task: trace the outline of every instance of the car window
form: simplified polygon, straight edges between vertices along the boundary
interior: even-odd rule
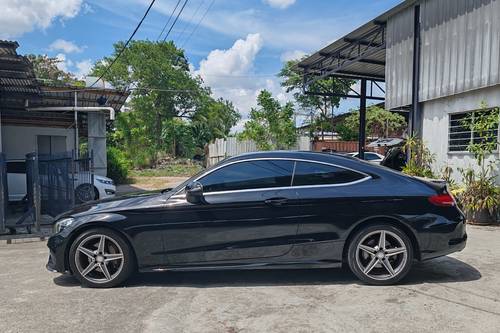
[[[377,155],[372,153],[365,153],[365,159],[370,161],[371,160],[377,160],[381,158]]]
[[[12,162],[7,162],[7,173],[24,174],[26,173],[26,162],[24,161],[14,161]]]
[[[353,171],[334,166],[310,162],[297,162],[293,179],[293,186],[316,185],[339,184],[351,182],[365,178],[365,175]]]
[[[285,160],[258,160],[254,161],[246,161],[229,165],[216,170],[199,180],[203,186],[204,192],[213,192],[250,189],[282,187],[290,186],[293,170],[294,161]]]

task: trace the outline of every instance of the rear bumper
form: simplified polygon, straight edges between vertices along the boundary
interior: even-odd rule
[[[422,233],[420,241],[420,260],[426,260],[447,255],[452,253],[461,251],[465,248],[467,241],[467,237],[465,219],[457,222],[450,221],[446,221],[446,223],[439,223],[430,227]]]

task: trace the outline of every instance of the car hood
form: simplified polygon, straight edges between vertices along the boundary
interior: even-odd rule
[[[145,192],[143,193],[123,196],[91,202],[78,206],[58,217],[58,218],[67,217],[79,217],[87,215],[99,213],[116,212],[124,210],[131,210],[149,207],[156,207],[165,204],[166,200],[173,194],[169,192]]]

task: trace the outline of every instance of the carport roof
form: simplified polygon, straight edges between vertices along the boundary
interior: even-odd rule
[[[348,78],[359,79],[363,78],[380,81],[385,81],[385,69],[386,49],[385,26],[389,17],[415,4],[419,0],[407,0],[358,28],[299,62],[297,66],[305,76],[306,82],[311,81],[330,76],[344,77]]]

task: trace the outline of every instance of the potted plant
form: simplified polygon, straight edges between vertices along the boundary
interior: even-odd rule
[[[491,224],[496,222],[496,216],[500,201],[500,190],[496,184],[496,180],[498,176],[498,159],[488,160],[486,159],[496,151],[499,144],[498,135],[498,130],[500,115],[499,108],[488,109],[483,103],[481,110],[473,113],[462,121],[463,125],[472,131],[474,138],[467,148],[469,152],[473,154],[475,160],[478,167],[477,169],[470,167],[466,169],[460,169],[463,178],[464,188],[458,197],[461,205],[469,222],[477,224]]]

